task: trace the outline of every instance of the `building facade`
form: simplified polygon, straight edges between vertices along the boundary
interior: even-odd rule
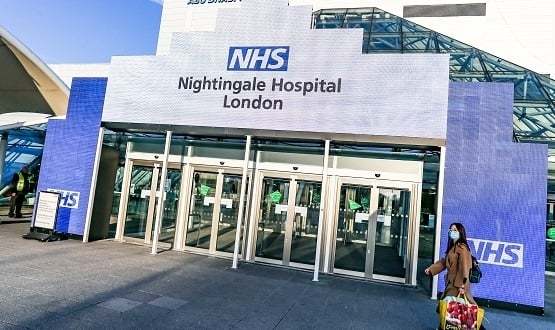
[[[396,1],[380,0],[289,0],[290,5],[311,5],[314,11],[342,8],[378,8],[397,17],[401,17],[489,53],[494,54],[508,61],[542,74],[555,75],[555,60],[552,55],[555,51],[555,28],[552,23],[555,17],[555,4],[549,0],[541,0],[529,1],[524,9],[521,0],[486,0],[482,1],[454,0],[437,1],[429,0],[400,0]],[[191,4],[187,1],[177,0],[165,0],[161,22],[157,54],[163,54],[168,51],[172,34],[176,32],[199,31],[208,31],[214,28],[216,13],[220,8],[240,7],[242,1]]]
[[[521,94],[512,81],[454,82],[452,51],[434,52],[413,47],[432,33],[378,8],[319,10],[323,3],[275,1],[171,1],[164,4],[157,56],[113,57],[107,77],[73,79],[67,119],[49,122],[39,186],[40,191],[57,190],[62,196],[56,230],[82,236],[85,241],[113,236],[118,241],[151,244],[153,253],[165,248],[230,258],[234,268],[240,262],[259,262],[313,271],[315,279],[322,273],[428,287],[434,297],[444,284],[436,278],[431,284],[421,273],[426,265],[441,256],[450,222],[462,222],[467,227],[473,252],[482,263],[486,275],[474,293],[484,300],[543,309],[548,148],[544,143],[515,143],[514,124],[515,99]],[[430,8],[404,8],[410,15],[425,15]],[[422,39],[408,44],[403,34],[419,34]],[[478,15],[485,6],[457,8]],[[441,36],[435,35],[435,46],[445,45]],[[499,290],[500,278],[512,290]],[[517,291],[522,281],[534,284]]]

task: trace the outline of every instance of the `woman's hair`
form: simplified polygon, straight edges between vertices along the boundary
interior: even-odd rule
[[[467,240],[466,231],[464,227],[461,223],[452,223],[449,227],[450,229],[453,225],[454,226],[456,227],[459,233],[459,238],[456,243],[464,244],[469,249]],[[447,248],[445,254],[447,255],[451,249],[455,244],[448,234],[448,241]]]

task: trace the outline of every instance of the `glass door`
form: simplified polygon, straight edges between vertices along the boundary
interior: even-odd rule
[[[125,213],[124,236],[128,238],[141,240],[146,242],[150,242],[152,230],[152,223],[155,212],[156,196],[155,192],[157,188],[159,177],[159,166],[157,163],[155,167],[139,165],[133,165],[130,179],[126,214]]]
[[[286,265],[294,264],[295,266],[308,268],[315,263],[316,246],[320,209],[321,183],[314,181],[310,181],[306,178],[300,179],[288,176],[282,177],[269,175],[262,178],[261,197],[257,215],[257,230],[255,255],[257,259],[264,261]]]
[[[124,218],[123,235],[126,240],[135,240],[143,243],[150,244],[153,238],[156,215],[156,209],[159,201],[161,180],[160,175],[162,166],[158,163],[151,163],[139,161],[132,161],[131,175],[128,184],[129,190],[127,196],[127,206]],[[160,242],[172,243],[174,239],[181,183],[181,170],[172,168],[168,168],[168,172],[166,180],[166,190],[160,234]]]
[[[216,241],[216,251],[222,252],[233,253],[234,249],[237,229],[237,224],[240,201],[240,193],[242,181],[242,175],[224,175],[222,185],[222,189],[220,204],[221,205],[218,220],[218,227]],[[240,249],[238,253],[242,253]],[[238,246],[241,250],[241,245]]]
[[[367,249],[369,236],[370,211],[369,209],[370,205],[371,187],[359,185],[345,184],[341,186],[339,204],[337,218],[337,224],[335,246],[335,255],[334,268],[337,270],[344,270],[361,273],[356,275],[364,275],[367,268],[367,260],[370,260]]]
[[[236,230],[240,201],[240,194],[242,179],[240,172],[222,169],[216,172],[203,171],[199,169],[194,171],[193,177],[190,208],[188,217],[185,242],[185,246],[191,249],[203,250],[212,253],[233,253],[235,244]]]
[[[181,189],[182,169],[170,169],[169,167],[167,174],[165,190],[166,190],[162,221],[160,230],[159,241],[167,243],[173,243],[175,235],[176,225]]]
[[[403,278],[407,276],[408,261],[407,257],[409,228],[410,202],[410,198],[411,194],[409,190],[384,187],[379,187],[377,215],[374,252],[374,265],[373,274],[378,275],[383,275],[392,277]]]
[[[193,176],[192,192],[191,197],[190,210],[188,218],[186,237],[186,246],[204,249],[209,249],[210,245],[215,202],[216,190],[218,175],[217,173],[209,173],[195,172]]]
[[[411,208],[411,198],[414,187],[410,184],[400,182],[383,184],[378,180],[372,180],[340,179],[337,207],[335,231],[333,272],[376,279],[407,283],[409,279],[411,235],[411,230],[415,215]]]
[[[286,235],[286,226],[289,209],[288,205],[290,186],[290,179],[272,178],[264,177],[262,185],[262,198],[259,213],[256,252],[256,256],[268,259],[281,260],[283,259],[285,237]]]
[[[290,262],[303,264],[314,265],[315,261],[316,248],[320,209],[321,183],[305,181],[296,181],[295,204],[295,212],[292,218],[292,224]]]

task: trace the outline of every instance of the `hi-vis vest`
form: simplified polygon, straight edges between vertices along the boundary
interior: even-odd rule
[[[16,188],[17,191],[20,192],[24,190],[25,184],[25,179],[24,175],[20,172],[18,174],[18,180]]]

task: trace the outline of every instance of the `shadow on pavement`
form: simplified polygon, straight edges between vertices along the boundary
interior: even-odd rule
[[[0,232],[0,327],[41,329],[46,328],[116,328],[121,329],[138,328],[271,329],[305,328],[310,329],[433,329],[436,325],[435,304],[422,290],[322,275],[320,282],[312,282],[312,273],[246,263],[241,264],[239,270],[231,270],[231,260],[168,251],[151,257],[149,247],[106,241],[85,244],[75,241],[44,243],[24,241],[17,235],[26,228],[23,224],[2,226],[7,229]],[[555,288],[555,278],[547,279],[548,292],[546,296],[548,311],[544,317],[487,309],[487,329],[549,329],[554,325],[553,307]]]

